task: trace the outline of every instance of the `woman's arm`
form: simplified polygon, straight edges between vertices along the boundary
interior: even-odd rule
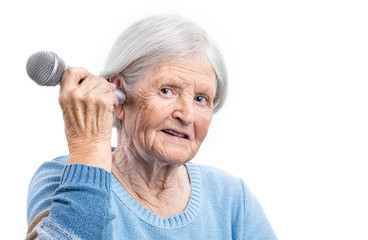
[[[36,174],[30,186],[30,201],[28,213],[33,222],[29,221],[31,227],[29,236],[35,236],[36,228],[40,239],[54,239],[105,239],[109,234],[109,213],[111,166],[112,162],[111,147],[111,137],[113,117],[113,108],[117,103],[117,99],[113,92],[115,86],[103,79],[92,75],[86,70],[81,68],[68,68],[64,73],[61,83],[59,102],[63,115],[66,139],[68,143],[69,153],[66,166],[59,175],[41,167]],[[39,223],[42,218],[42,224]]]
[[[31,182],[29,189],[28,204],[28,218],[29,230],[27,234],[27,239],[34,239],[38,237],[41,239],[107,239],[111,234],[111,229],[110,222],[112,218],[109,210],[111,174],[103,169],[80,164],[73,164],[65,166],[66,157],[63,159],[55,159],[42,165],[37,171]]]
[[[64,73],[61,83],[59,98],[59,102],[63,116],[66,139],[68,143],[69,153],[68,164],[78,163],[96,167],[104,168],[106,171],[111,172],[112,159],[111,148],[111,142],[113,118],[113,109],[118,103],[117,97],[113,93],[116,87],[111,83],[102,78],[92,75],[86,70],[82,68],[68,68]]]

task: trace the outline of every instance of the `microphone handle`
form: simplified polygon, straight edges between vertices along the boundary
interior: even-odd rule
[[[119,105],[123,105],[126,99],[126,94],[121,90],[117,88],[116,88],[113,93],[115,94],[118,99],[118,103]]]

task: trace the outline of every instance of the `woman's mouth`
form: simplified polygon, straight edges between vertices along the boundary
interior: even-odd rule
[[[170,135],[182,138],[188,139],[188,135],[187,135],[180,133],[177,132],[173,130],[167,129],[163,130],[162,131]]]

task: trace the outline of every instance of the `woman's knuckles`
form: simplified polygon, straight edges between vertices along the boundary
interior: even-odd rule
[[[75,88],[77,89],[73,89],[70,93],[70,95],[69,99],[74,102],[81,102],[83,98],[84,99],[85,98],[79,89]]]
[[[80,80],[87,77],[91,75],[88,71],[87,69],[78,67],[67,67],[69,68],[65,69],[63,77],[64,76],[66,78],[81,78],[77,80]]]
[[[68,104],[82,104],[88,106],[105,107],[109,107],[114,105],[115,101],[114,97],[97,91],[84,92],[77,88],[67,92],[61,92],[59,96],[59,102],[60,106],[64,106]]]

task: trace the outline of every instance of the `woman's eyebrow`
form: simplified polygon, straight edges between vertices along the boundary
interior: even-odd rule
[[[168,85],[181,88],[185,88],[189,86],[191,84],[185,80],[186,79],[179,76],[170,76],[168,77],[163,77],[165,78],[161,81],[161,85]]]
[[[204,95],[212,99],[214,98],[215,92],[211,90],[209,89],[211,88],[199,88],[196,92],[196,94]]]

